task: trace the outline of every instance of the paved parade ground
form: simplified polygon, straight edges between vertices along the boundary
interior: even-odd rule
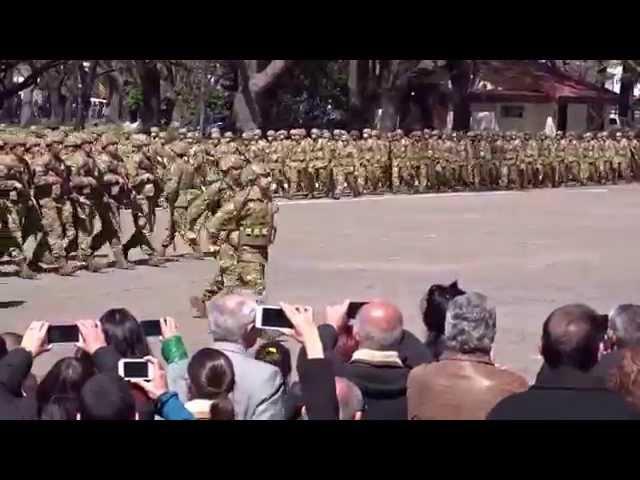
[[[458,279],[462,289],[482,291],[498,308],[497,363],[508,365],[532,379],[541,362],[536,352],[543,320],[554,307],[571,302],[584,302],[605,313],[620,302],[640,302],[637,240],[640,236],[640,184],[614,187],[426,195],[371,197],[357,199],[296,201],[281,204],[276,243],[272,248],[268,274],[268,300],[310,304],[318,309],[328,302],[337,302],[347,297],[358,301],[380,296],[398,303],[404,313],[406,326],[423,339],[424,333],[417,302],[429,285]],[[22,332],[33,319],[58,323],[96,317],[109,307],[127,306],[140,320],[169,315],[177,319],[190,351],[209,344],[206,320],[191,318],[187,297],[198,293],[216,270],[213,259],[199,261],[183,257],[161,269],[141,265],[134,271],[109,270],[99,274],[80,272],[69,279],[50,274],[30,282],[9,275],[6,264],[0,270],[0,330]],[[57,358],[72,353],[72,348],[60,347],[36,360],[35,373],[43,372]],[[165,232],[166,212],[160,212],[156,235],[158,242]],[[126,233],[131,231],[128,213],[121,219]],[[178,242],[176,255],[185,253],[184,245]]]

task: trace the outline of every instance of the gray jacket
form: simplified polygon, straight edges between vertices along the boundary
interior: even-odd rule
[[[284,382],[279,369],[267,363],[254,359],[242,345],[229,342],[214,342],[212,347],[224,352],[232,362],[235,375],[235,386],[232,396],[236,420],[284,420]],[[188,402],[188,397],[186,379],[188,360],[182,360],[169,365],[167,375],[170,390],[176,391],[183,402]]]

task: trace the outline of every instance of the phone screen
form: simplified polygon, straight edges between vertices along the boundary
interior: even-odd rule
[[[266,306],[260,307],[262,310],[262,319],[261,326],[267,328],[286,328],[293,329],[294,327],[290,320],[287,317],[284,311],[279,307],[273,307]]]
[[[134,361],[128,360],[130,361],[123,361],[123,376],[128,379],[145,378],[149,378],[149,364],[147,361],[133,360]]]
[[[160,320],[143,320],[139,322],[146,337],[158,337],[162,336],[162,333],[160,324]]]
[[[77,325],[50,325],[47,330],[47,341],[49,344],[60,343],[75,343],[79,341],[79,330]]]
[[[347,308],[346,315],[349,320],[355,319],[356,316],[358,312],[362,307],[368,303],[369,302],[350,302]]]

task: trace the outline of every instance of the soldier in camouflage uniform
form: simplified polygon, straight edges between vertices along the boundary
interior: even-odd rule
[[[333,198],[337,200],[341,198],[344,188],[345,182],[355,198],[360,195],[356,175],[356,162],[357,150],[354,145],[347,132],[338,130],[333,133],[338,136],[338,140],[335,144],[333,163]]]
[[[63,159],[70,168],[75,227],[77,232],[78,257],[81,262],[86,263],[87,269],[92,272],[99,272],[104,266],[94,258],[96,250],[92,249],[95,223],[98,213],[96,206],[103,201],[103,191],[98,183],[99,172],[96,160],[90,154],[92,148],[90,136],[81,134],[75,134],[66,138],[63,146],[69,148],[65,151],[73,153]]]
[[[93,236],[91,247],[93,251],[98,251],[106,242],[110,245],[116,261],[116,268],[123,269],[133,269],[134,267],[126,261],[122,247],[122,232],[120,220],[120,208],[130,203],[132,193],[127,182],[127,169],[124,161],[117,152],[118,139],[110,134],[105,134],[101,139],[102,151],[98,154],[96,159],[99,173],[98,182],[103,194],[101,200],[96,206],[97,211],[101,221],[101,229]]]
[[[401,185],[405,188],[407,193],[416,193],[416,183],[418,183],[420,167],[423,161],[422,131],[412,131],[409,135],[409,140],[407,146],[406,153],[405,168],[401,168]]]
[[[616,175],[616,179],[622,179],[627,183],[631,181],[631,154],[628,140],[623,135],[621,131],[616,132],[615,152],[614,167]]]
[[[630,129],[627,133],[627,137],[629,144],[629,149],[631,157],[631,165],[632,179],[638,180],[640,177],[640,143],[635,132]]]
[[[590,182],[597,180],[597,155],[599,148],[597,141],[594,138],[592,133],[588,132],[584,134],[580,152],[580,174],[581,184],[585,185]]]
[[[360,167],[365,171],[359,175],[359,177],[365,179],[364,184],[360,185],[361,192],[372,193],[372,188],[371,184],[374,180],[377,186],[378,179],[372,179],[369,175],[375,175],[374,156],[375,144],[371,136],[371,129],[366,128],[362,132],[362,141],[359,147]]]
[[[13,155],[0,155],[0,257],[6,253],[15,261],[20,270],[18,275],[24,279],[34,279],[38,277],[29,268],[23,246],[23,239],[21,226],[25,203],[29,201],[30,193],[28,189],[29,172],[25,171],[25,165]]]
[[[538,165],[539,171],[539,185],[543,187],[555,187],[555,173],[554,154],[555,144],[554,139],[542,132],[539,134],[539,161]]]
[[[528,132],[524,132],[522,140],[523,154],[520,163],[521,188],[537,187],[537,182],[534,182],[534,171],[538,161],[539,151],[539,146],[537,140]]]
[[[379,130],[371,130],[371,140],[373,151],[373,166],[367,173],[369,183],[372,193],[377,194],[384,194],[385,188],[389,185],[390,171],[390,162],[389,141],[385,138],[381,138]]]
[[[565,163],[567,170],[567,179],[581,184],[580,173],[580,164],[579,160],[580,156],[580,146],[577,140],[575,132],[567,132],[567,140],[565,150]]]
[[[303,188],[307,198],[312,199],[316,188],[315,185],[315,178],[313,169],[311,165],[314,140],[308,137],[306,130],[300,128],[300,137],[297,151],[301,152],[299,157],[304,159],[302,166],[299,172],[300,178],[302,181]]]
[[[243,181],[247,186],[219,209],[208,224],[210,238],[220,247],[218,284],[221,292],[228,293],[238,290],[250,290],[261,296],[265,291],[265,276],[268,259],[268,249],[275,239],[275,217],[277,206],[272,199],[270,189],[270,175],[268,170],[263,164],[253,164],[243,171]]]
[[[187,145],[182,142],[176,142],[171,144],[169,148],[178,157],[172,166],[165,189],[167,194],[172,219],[167,235],[161,244],[163,256],[170,245],[174,242],[176,233],[187,243],[194,253],[194,257],[199,259],[203,258],[197,235],[190,227],[189,218],[187,214],[190,204],[202,195],[204,184],[206,180],[206,170],[202,156],[191,159],[188,157],[189,149]]]
[[[46,143],[49,151],[33,164],[34,178],[34,197],[39,204],[42,218],[43,235],[33,251],[32,263],[38,263],[45,252],[50,251],[52,257],[51,262],[59,267],[57,274],[70,276],[74,270],[67,261],[67,250],[75,240],[76,234],[73,219],[73,209],[70,198],[71,191],[69,170],[60,155],[62,145],[64,141],[64,135],[61,131],[47,136]]]
[[[165,262],[160,259],[152,243],[152,235],[155,228],[156,216],[155,211],[161,192],[161,183],[156,165],[147,149],[150,143],[148,137],[139,134],[132,137],[131,144],[134,151],[128,162],[128,170],[129,186],[131,190],[131,209],[134,231],[127,241],[123,244],[123,255],[126,260],[130,250],[139,247],[144,254],[149,257],[148,266],[160,266]],[[173,163],[174,154],[167,150],[162,154],[168,165]]]

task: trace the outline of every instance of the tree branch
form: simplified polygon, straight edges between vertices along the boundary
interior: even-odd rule
[[[256,93],[260,93],[270,86],[281,73],[282,73],[291,65],[292,61],[288,60],[272,60],[264,70],[251,76],[249,84],[252,91]]]
[[[32,67],[30,74],[21,81],[4,90],[0,94],[0,99],[4,100],[5,99],[15,95],[21,91],[31,87],[31,86],[35,85],[40,75],[45,72],[66,62],[65,60],[49,60],[36,67]]]

